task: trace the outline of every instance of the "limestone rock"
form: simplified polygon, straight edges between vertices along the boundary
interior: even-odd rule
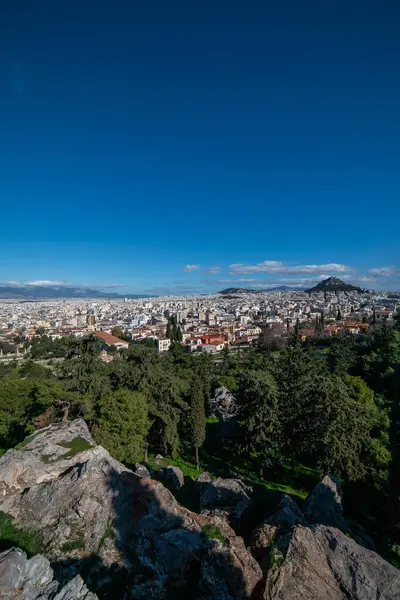
[[[343,518],[343,510],[341,496],[341,486],[340,481],[335,478],[331,475],[325,475],[322,481],[316,485],[307,498],[304,507],[304,514],[309,523],[328,525],[346,530],[347,526]]]
[[[169,466],[164,469],[164,476],[167,483],[171,485],[174,489],[178,489],[184,485],[184,475],[181,469],[175,466]]]
[[[239,520],[244,510],[249,506],[251,501],[245,485],[239,479],[228,479],[218,478],[213,481],[198,484],[200,492],[200,506],[202,514],[206,514],[212,516],[223,516]]]
[[[215,390],[214,397],[212,400],[212,411],[214,415],[223,421],[228,421],[238,415],[238,409],[235,398],[232,393],[228,388],[224,387],[220,387]]]
[[[212,482],[212,479],[209,473],[207,472],[203,472],[198,476],[196,481],[202,483],[207,483]]]
[[[88,590],[80,576],[76,577],[65,586],[55,595],[59,586],[58,582],[53,579],[53,571],[48,560],[40,555],[35,556],[28,560],[25,552],[17,548],[13,548],[0,554],[0,597],[5,600],[48,600],[52,599],[57,600],[97,600],[97,596]]]
[[[148,465],[147,465],[143,463],[136,463],[133,472],[140,477],[144,477],[151,478],[152,475],[151,470]]]
[[[249,547],[253,555],[258,561],[264,573],[267,573],[270,565],[270,552],[272,547],[280,538],[291,539],[287,535],[295,525],[301,524],[306,526],[307,522],[295,501],[287,494],[283,494],[281,499],[274,514],[269,517],[266,521],[255,529],[252,534]],[[281,546],[283,540],[281,539]]]
[[[252,597],[257,585],[262,581],[262,572],[259,566],[252,556],[247,552],[242,538],[238,537],[229,538],[224,546],[216,541],[202,563],[201,571],[200,592],[199,599],[204,600],[233,600],[246,599]]]
[[[361,546],[337,529],[321,525],[314,527],[296,526],[290,541],[286,556],[280,555],[283,564],[276,563],[269,571],[267,580],[266,597],[271,600],[343,600],[395,600],[400,597],[400,572],[375,553]]]
[[[49,558],[56,560],[67,556],[82,557],[98,551],[110,521],[115,517],[116,510],[126,502],[126,481],[123,477],[123,473],[130,473],[133,478],[137,477],[109,455],[102,446],[93,446],[93,441],[83,420],[79,419],[73,422],[53,425],[34,434],[33,439],[20,450],[9,450],[0,460],[0,486],[3,494],[0,498],[0,510],[12,516],[17,526],[39,532]],[[73,452],[63,445],[78,439],[87,441],[87,448]]]

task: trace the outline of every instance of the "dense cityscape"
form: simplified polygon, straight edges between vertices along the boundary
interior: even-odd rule
[[[394,292],[353,290],[335,291],[328,284],[327,289],[310,293],[296,291],[258,292],[235,289],[207,295],[172,296],[137,299],[62,299],[35,301],[6,300],[0,301],[0,334],[1,346],[1,355],[25,353],[20,341],[28,341],[35,336],[45,334],[53,339],[69,336],[81,337],[90,334],[98,335],[119,332],[125,337],[122,341],[104,337],[105,346],[127,347],[129,341],[138,342],[147,339],[155,340],[160,352],[168,351],[172,341],[181,343],[187,351],[214,353],[221,351],[225,347],[247,347],[259,341],[278,347],[284,344],[289,331],[298,323],[303,340],[317,337],[330,337],[339,333],[357,334],[366,332],[376,324],[384,322],[390,324],[400,304],[400,296]]]

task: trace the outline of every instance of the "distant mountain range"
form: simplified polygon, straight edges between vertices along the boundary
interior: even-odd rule
[[[109,299],[122,299],[126,297],[132,299],[149,297],[148,295],[132,294],[127,294],[121,295],[114,292],[104,292],[86,287],[65,285],[61,286],[53,285],[55,286],[25,285],[20,284],[18,285],[12,285],[0,286],[0,299],[40,300],[43,299],[78,298]]]
[[[262,289],[254,290],[256,289],[240,288],[234,288],[236,287],[227,288],[215,293],[227,295],[225,294],[249,293],[258,293],[288,291],[304,291],[302,288],[286,286],[284,284],[280,286],[276,286],[271,288]]]
[[[336,277],[329,277],[306,291],[307,293],[332,291],[336,292],[341,291],[352,291],[363,292],[362,288],[346,283],[340,279]]]

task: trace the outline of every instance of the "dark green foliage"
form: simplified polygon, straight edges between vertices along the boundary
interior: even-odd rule
[[[66,388],[71,391],[89,395],[95,398],[100,398],[110,391],[110,384],[109,380],[104,372],[103,364],[98,357],[102,347],[102,341],[92,336],[73,341],[75,342],[71,342],[60,370],[60,378],[65,381]]]
[[[93,430],[93,435],[97,443],[103,445],[114,457],[123,462],[134,463],[143,459],[146,444],[145,442],[150,426],[146,398],[142,393],[121,389],[99,400],[96,408],[98,415]]]
[[[30,556],[42,553],[44,549],[39,534],[36,532],[20,528],[14,525],[12,516],[0,511],[0,551],[3,551],[14,546],[22,549]]]
[[[51,381],[20,379],[16,380],[6,380],[1,382],[0,391],[0,447],[11,447],[23,440],[28,433],[36,428],[35,421],[46,409],[54,404],[54,402],[65,395],[65,391],[59,381]]]
[[[335,336],[331,341],[328,356],[328,367],[331,373],[334,374],[342,375],[346,373],[351,369],[355,362],[356,358],[355,346],[354,339],[347,336]]]
[[[218,526],[210,524],[209,524],[202,527],[202,532],[207,538],[211,539],[215,539],[219,541],[223,544],[225,543],[226,539],[226,538],[222,533],[218,527]]]
[[[195,449],[196,461],[197,468],[199,468],[198,452],[204,442],[206,433],[205,416],[205,407],[204,394],[201,382],[198,378],[195,378],[193,382],[190,397],[190,428],[191,438],[193,441],[193,445]]]
[[[239,388],[237,394],[237,399],[240,408],[239,417],[241,428],[240,447],[250,454],[255,454],[259,457],[260,469],[262,470],[264,466],[270,466],[273,460],[278,459],[282,444],[282,422],[278,389],[273,375],[268,371],[247,371],[242,374],[239,383]]]

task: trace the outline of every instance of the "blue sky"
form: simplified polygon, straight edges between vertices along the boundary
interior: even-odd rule
[[[400,288],[400,199],[400,76],[400,4],[394,1],[224,2],[133,2],[129,0],[73,0],[61,3],[50,0],[3,0],[0,7],[0,194],[2,225],[0,240],[0,281],[54,281],[97,286],[121,285],[120,292],[177,293],[217,290],[228,285],[264,287],[282,283],[306,286],[317,279],[333,274],[368,287]]]

